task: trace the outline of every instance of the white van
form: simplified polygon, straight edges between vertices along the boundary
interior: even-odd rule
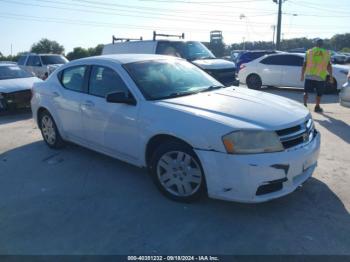
[[[115,38],[114,35],[112,43],[104,46],[102,54],[104,55],[115,54],[155,54],[177,56],[185,59],[207,72],[223,84],[227,86],[235,85],[238,86],[239,82],[236,78],[236,68],[235,63],[222,59],[217,59],[208,48],[199,41],[169,40],[157,40],[155,36],[175,36],[173,35],[157,34],[154,32],[153,40],[132,39],[122,38]],[[184,39],[184,34],[176,37]]]

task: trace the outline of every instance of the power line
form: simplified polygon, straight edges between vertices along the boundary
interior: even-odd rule
[[[32,4],[15,1],[4,0],[0,0],[0,1],[5,2],[12,4],[31,6],[35,6],[40,7],[58,9],[63,10],[83,12],[92,13],[96,14],[96,13],[115,16],[116,15],[128,17],[132,17],[149,19],[153,19],[171,21],[179,21],[179,17],[183,18],[180,20],[182,21],[199,24],[200,23],[200,19],[204,19],[206,23],[210,22],[221,25],[240,25],[240,22],[234,22],[222,19],[212,19],[195,17],[193,18],[189,18],[184,16],[180,16],[171,15],[161,14],[154,16],[147,15],[149,16],[142,15],[144,12],[129,11],[121,10],[117,13],[98,11],[93,10],[79,9],[70,7],[70,8],[58,6],[54,6],[38,4]],[[259,23],[259,25],[264,25],[264,23]],[[164,17],[158,17],[162,15]],[[125,14],[125,12],[128,13],[130,14]],[[270,25],[268,24],[265,23],[265,25]]]

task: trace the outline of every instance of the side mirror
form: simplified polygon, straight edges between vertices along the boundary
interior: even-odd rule
[[[136,105],[136,101],[134,97],[130,93],[126,94],[123,92],[113,92],[115,93],[111,93],[106,96],[106,101],[110,103],[122,103],[130,105]]]

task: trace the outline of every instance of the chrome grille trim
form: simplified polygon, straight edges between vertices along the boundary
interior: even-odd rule
[[[281,142],[285,150],[292,148],[299,147],[307,144],[313,140],[315,131],[314,124],[312,118],[309,118],[308,120],[298,125],[287,128],[286,129],[278,130],[276,132],[279,136]]]

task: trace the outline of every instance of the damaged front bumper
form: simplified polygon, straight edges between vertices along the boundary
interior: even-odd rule
[[[28,107],[30,106],[31,94],[31,90],[20,90],[22,91],[18,91],[9,93],[0,93],[0,111],[5,111],[17,108],[21,108]]]
[[[318,132],[311,142],[302,147],[294,148],[281,152],[261,154],[241,155],[231,155],[224,153],[200,150],[196,150],[205,171],[208,193],[209,197],[213,198],[240,202],[253,203],[264,202],[289,194],[311,177],[316,167],[320,148],[320,135]]]

